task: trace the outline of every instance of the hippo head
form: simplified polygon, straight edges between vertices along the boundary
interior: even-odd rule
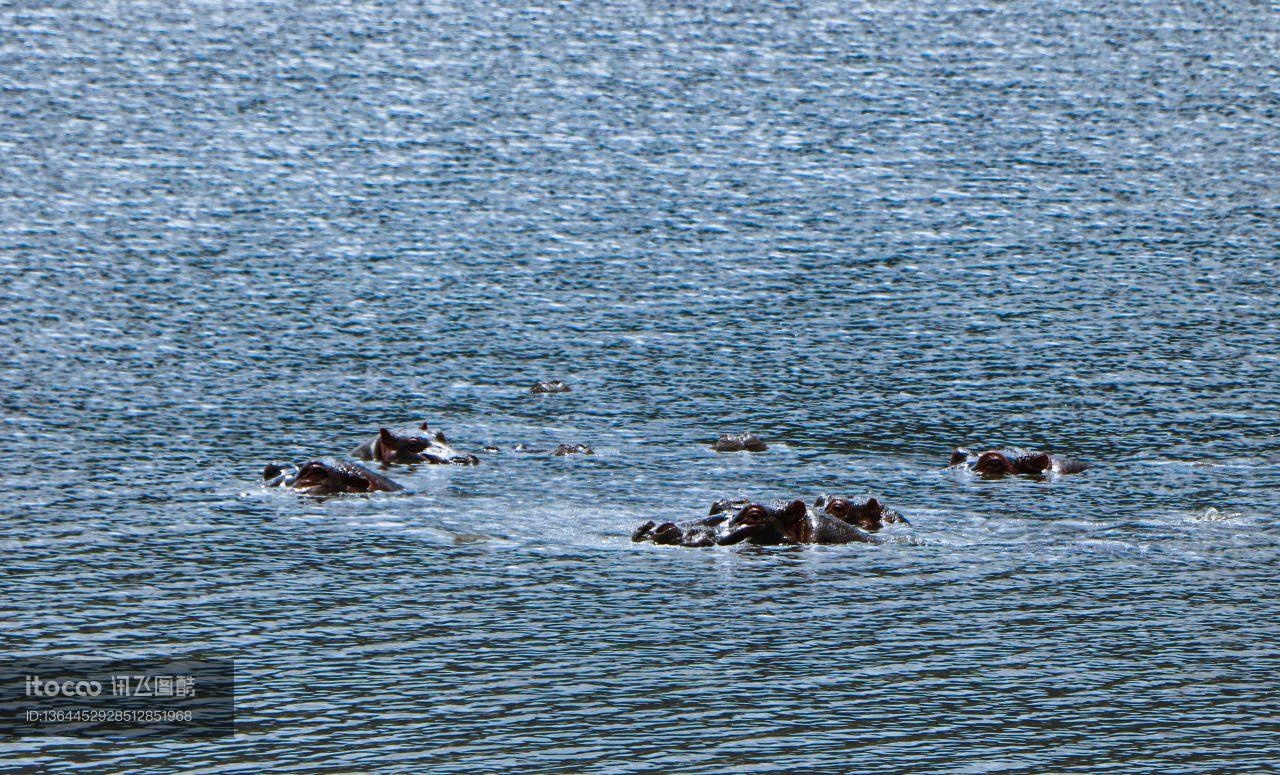
[[[973,468],[979,473],[985,476],[1001,476],[1016,473],[1017,469],[1007,455],[998,451],[990,451],[980,454]]]
[[[870,498],[865,504],[856,504],[846,498],[834,498],[827,502],[824,511],[828,514],[850,524],[872,532],[879,530],[883,525],[885,509],[881,503],[875,498]]]
[[[303,465],[298,471],[292,482],[292,486],[295,490],[311,494],[330,494],[343,491],[344,483],[343,478],[338,471],[319,461],[312,461]]]
[[[712,504],[709,511],[709,515],[716,515],[724,512],[735,511],[739,511],[751,502],[745,498],[734,498],[732,499],[722,499],[717,501]]]
[[[381,428],[379,432],[378,443],[376,447],[376,458],[384,464],[390,464],[396,462],[420,462],[422,453],[431,447],[433,442],[428,438],[417,436],[398,436],[386,428]]]
[[[768,545],[790,543],[808,543],[811,539],[811,528],[809,524],[807,507],[803,501],[796,500],[781,508],[775,508],[756,503],[752,503],[743,508],[728,524],[734,538],[729,541],[748,540],[752,543]]]

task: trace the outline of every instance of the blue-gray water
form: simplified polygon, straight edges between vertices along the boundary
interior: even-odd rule
[[[920,2],[784,4],[181,3],[0,3],[0,399],[5,496],[0,505],[0,642],[8,656],[217,654],[237,659],[239,730],[233,740],[132,744],[38,737],[0,742],[0,770],[574,772],[1257,772],[1275,767],[1280,725],[1280,529],[1280,11],[1271,3]],[[912,520],[886,546],[691,550],[630,544],[629,531],[645,519],[696,516],[719,496],[811,497],[822,492],[880,497]],[[409,495],[313,501],[257,487],[264,462],[342,454],[377,429],[427,418],[461,448],[588,442],[594,458],[486,455],[479,467],[392,471]],[[941,470],[955,444],[1043,446],[1096,464],[1074,478],[988,482]],[[774,443],[764,455],[716,455],[706,447],[718,433],[745,429]],[[546,377],[571,382],[570,395],[531,397],[527,386]]]

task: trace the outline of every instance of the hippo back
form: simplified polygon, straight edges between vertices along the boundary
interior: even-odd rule
[[[882,543],[883,540],[867,531],[824,513],[812,513],[809,517],[812,543],[819,544],[843,544],[856,542],[871,543]]]

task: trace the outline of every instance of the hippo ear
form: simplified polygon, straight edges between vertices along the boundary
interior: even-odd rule
[[[435,440],[440,443],[443,444],[447,443],[444,435],[442,431],[437,431],[435,436]]]
[[[785,509],[782,516],[788,524],[795,524],[800,522],[807,516],[808,512],[806,504],[801,500],[797,499],[790,503]]]
[[[280,475],[283,471],[282,467],[276,464],[269,464],[264,467],[262,475],[264,480],[270,480]]]
[[[420,430],[426,431],[429,430],[429,426],[427,421],[423,421],[420,426]]]
[[[863,508],[877,514],[884,510],[882,504],[875,498],[871,496]]]
[[[389,447],[393,448],[397,446],[397,438],[386,428],[381,428],[379,431],[379,440],[384,447]]]

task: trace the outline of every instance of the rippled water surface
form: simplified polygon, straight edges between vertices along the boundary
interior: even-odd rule
[[[240,672],[235,739],[131,743],[33,737],[1,742],[4,770],[583,772],[1257,772],[1275,768],[1280,725],[1280,530],[1280,11],[1266,3],[924,3],[186,4],[0,3],[0,380],[6,496],[0,507],[0,642],[11,656],[233,656]],[[884,546],[684,549],[631,544],[638,522],[698,516],[717,497],[810,498],[823,492],[879,497],[909,517]],[[468,452],[496,444],[477,467],[395,469],[408,494],[314,500],[259,488],[263,463],[343,454],[378,429],[427,419]],[[942,469],[958,445],[1048,447],[1095,463],[1079,476],[989,481]],[[710,452],[719,432],[757,431],[773,446],[760,455]],[[587,442],[597,455],[555,458],[510,449]],[[572,394],[534,397],[528,386],[548,377],[569,381]]]

